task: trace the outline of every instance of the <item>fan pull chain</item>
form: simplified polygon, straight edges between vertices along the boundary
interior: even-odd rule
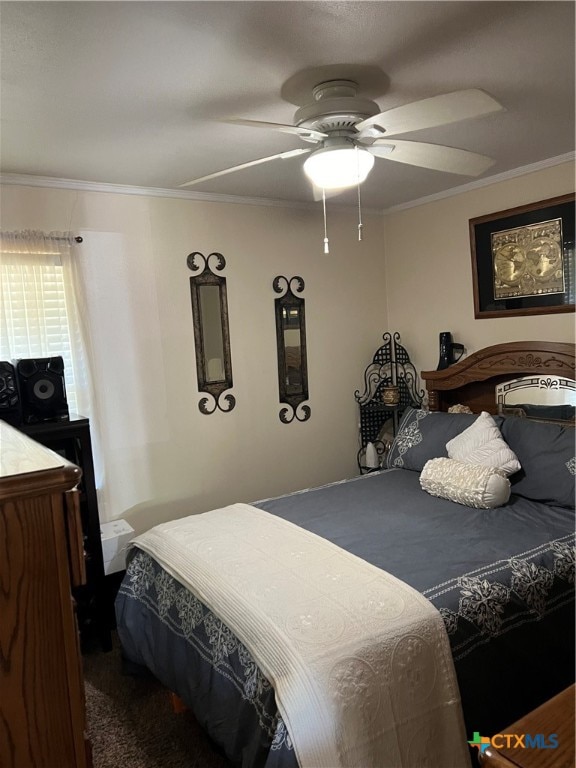
[[[363,227],[361,209],[361,194],[360,187],[361,185],[359,180],[360,174],[359,164],[358,147],[355,147],[356,151],[357,162],[358,172],[358,182],[357,186],[358,200],[358,241],[361,242],[363,238],[362,237],[362,231]]]
[[[327,228],[326,205],[325,190],[323,187],[322,192],[323,207],[324,223],[324,253],[329,255],[329,242],[327,234]]]
[[[363,227],[361,209],[361,201],[360,184],[358,184],[358,222],[359,220],[358,227],[358,241],[361,242],[363,238],[362,235],[362,231]]]

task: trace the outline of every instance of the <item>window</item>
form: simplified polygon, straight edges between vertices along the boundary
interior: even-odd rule
[[[0,359],[10,361],[22,358],[62,356],[64,361],[67,396],[69,407],[72,412],[89,415],[89,392],[85,353],[77,304],[74,274],[73,255],[70,251],[73,238],[56,233],[46,234],[27,231],[15,233],[1,233],[0,252]]]

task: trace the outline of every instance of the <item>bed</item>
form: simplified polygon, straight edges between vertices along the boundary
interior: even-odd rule
[[[496,415],[495,385],[528,373],[574,379],[574,351],[572,345],[540,342],[517,342],[485,348],[445,370],[422,373],[429,393],[429,411],[409,409],[404,415],[383,471],[253,504],[250,508],[278,526],[294,526],[395,579],[423,597],[441,619],[457,680],[466,734],[493,734],[574,682],[574,432],[569,426]],[[130,551],[127,571],[116,601],[118,632],[126,661],[149,669],[164,685],[180,697],[231,761],[245,767],[297,768],[299,753],[272,685],[256,661],[258,638],[243,643],[223,620],[217,603],[207,607],[187,582],[183,583],[167,562],[157,560],[138,542]],[[492,413],[501,436],[517,456],[523,469],[511,475],[510,501],[495,508],[475,508],[424,492],[420,474],[428,461],[447,456],[446,444],[473,425],[481,411]],[[469,404],[474,414],[447,413],[449,406]],[[383,753],[374,768],[401,764]],[[435,735],[424,729],[416,741],[432,744]],[[410,666],[405,664],[403,681],[410,680]],[[409,765],[429,765],[424,756]]]

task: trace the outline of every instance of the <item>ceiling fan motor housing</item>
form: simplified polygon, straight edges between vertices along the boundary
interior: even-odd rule
[[[343,132],[343,135],[353,130],[355,125],[363,120],[380,112],[379,105],[368,99],[357,97],[358,84],[348,80],[335,80],[321,83],[312,90],[315,101],[298,109],[294,116],[295,125],[320,131],[326,133]]]

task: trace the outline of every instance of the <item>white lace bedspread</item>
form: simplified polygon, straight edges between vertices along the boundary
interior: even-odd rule
[[[440,614],[429,601],[407,584],[318,536],[269,513],[242,503],[160,525],[133,540],[135,545],[151,554],[167,571],[199,597],[242,641],[275,689],[277,705],[292,738],[300,768],[469,768],[470,763],[458,689],[448,640]]]

